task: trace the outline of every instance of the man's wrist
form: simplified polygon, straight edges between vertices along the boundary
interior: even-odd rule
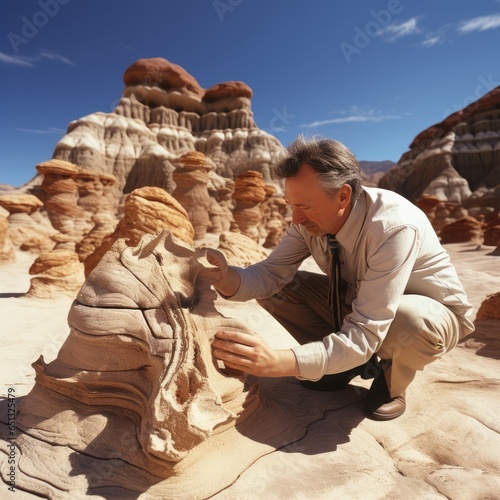
[[[281,349],[277,350],[278,358],[279,360],[276,367],[279,373],[277,376],[300,376],[300,371],[298,363],[295,354],[292,349]]]

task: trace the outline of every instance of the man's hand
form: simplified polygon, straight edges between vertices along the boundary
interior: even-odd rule
[[[216,338],[212,344],[214,356],[218,359],[223,361],[226,367],[248,373],[256,376],[269,377],[296,376],[300,374],[298,364],[292,349],[284,349],[280,350],[271,348],[264,339],[256,335],[239,332],[221,332],[216,333]]]
[[[214,286],[223,296],[230,297],[238,291],[241,281],[238,273],[235,268],[228,265],[226,257],[221,251],[207,247],[205,256],[208,262],[219,269],[222,274],[222,278],[218,281],[214,283]]]

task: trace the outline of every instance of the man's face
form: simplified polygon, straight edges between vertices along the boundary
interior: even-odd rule
[[[346,184],[332,199],[324,192],[316,172],[309,164],[302,164],[296,175],[285,180],[285,198],[292,208],[292,217],[293,223],[301,225],[314,236],[321,236],[329,233],[334,234],[341,228],[348,214],[347,207],[350,201],[351,189]]]

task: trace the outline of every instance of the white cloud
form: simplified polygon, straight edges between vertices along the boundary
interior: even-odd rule
[[[380,33],[384,40],[388,42],[392,42],[402,37],[421,33],[421,30],[418,26],[418,17],[413,17],[406,21],[398,24],[396,23],[391,24],[384,28]]]
[[[75,64],[71,61],[65,57],[51,52],[42,50],[38,56],[30,57],[15,55],[11,55],[0,52],[0,63],[29,67],[35,67],[34,63],[39,62],[45,59],[62,62],[74,66]]]
[[[477,17],[463,22],[459,25],[457,29],[460,34],[465,34],[470,33],[474,31],[485,31],[491,29],[495,29],[500,27],[500,13],[490,15]]]
[[[28,133],[41,134],[54,134],[58,135],[65,134],[66,130],[58,128],[52,127],[47,128],[49,129],[33,129],[19,128],[15,128],[15,130],[22,132]]]
[[[66,58],[60,55],[46,51],[42,51],[40,55],[41,58],[45,58],[47,59],[59,61],[70,65],[75,65],[73,62]]]
[[[305,124],[300,125],[306,128],[313,128],[331,124],[350,123],[379,122],[394,119],[400,119],[400,116],[389,114],[383,114],[372,109],[361,113],[355,105],[348,111],[343,111],[337,112],[345,116],[323,120],[320,120]]]
[[[442,35],[432,35],[434,36],[429,36],[427,37],[421,42],[418,44],[422,47],[426,47],[426,48],[434,46],[440,44],[442,44],[444,40],[444,36]]]
[[[13,65],[21,66],[34,67],[34,65],[31,58],[27,58],[22,56],[13,55],[9,55],[2,52],[0,52],[0,62]]]

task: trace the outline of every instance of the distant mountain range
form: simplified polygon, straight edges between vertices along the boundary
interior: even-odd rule
[[[361,170],[363,181],[362,181],[365,186],[378,186],[378,183],[385,173],[397,163],[387,160],[385,161],[359,161],[359,165]]]
[[[359,165],[361,169],[365,174],[369,175],[373,174],[377,172],[384,172],[384,173],[394,166],[396,163],[388,160],[382,161],[363,161],[359,161]]]

